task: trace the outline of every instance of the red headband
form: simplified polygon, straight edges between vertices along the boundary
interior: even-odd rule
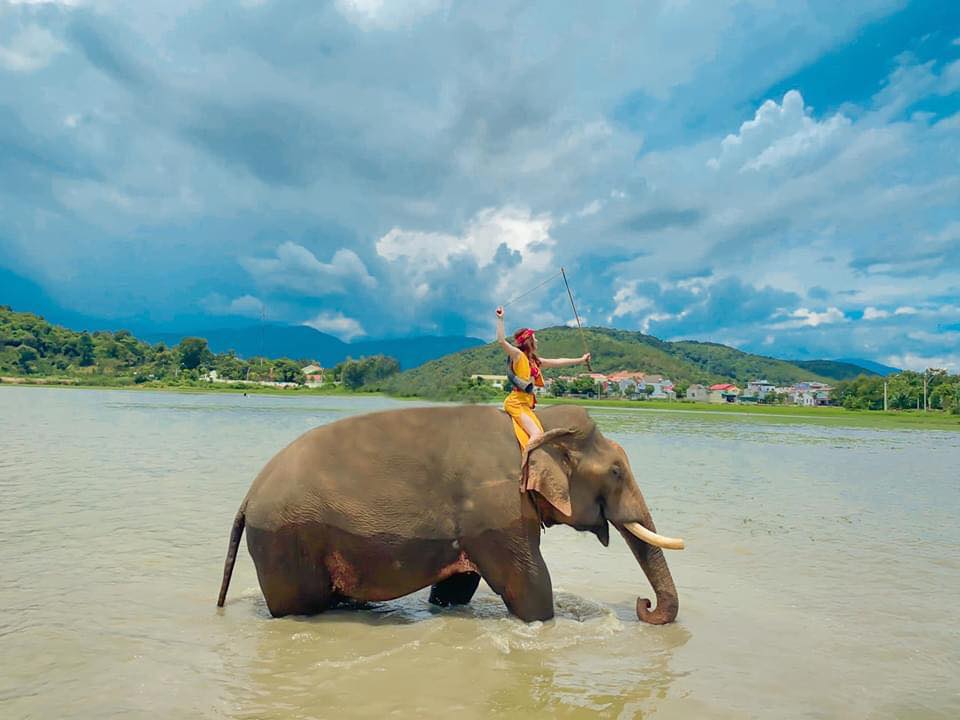
[[[519,346],[524,345],[528,340],[534,336],[534,330],[528,328],[524,328],[516,332],[514,336],[515,340]]]

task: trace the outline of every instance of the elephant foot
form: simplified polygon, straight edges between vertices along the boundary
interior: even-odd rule
[[[441,607],[468,604],[479,586],[480,576],[477,572],[465,572],[456,574],[432,586],[428,602]]]

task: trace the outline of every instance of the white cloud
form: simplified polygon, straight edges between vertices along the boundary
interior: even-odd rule
[[[47,29],[34,25],[29,25],[16,34],[7,45],[0,45],[0,66],[16,72],[31,72],[47,66],[52,59],[64,49],[64,45],[51,33]]]
[[[228,307],[230,314],[242,315],[251,317],[260,315],[264,308],[263,302],[253,296],[247,294],[233,299]]]
[[[655,312],[643,317],[640,323],[640,331],[645,334],[649,334],[651,324],[657,322],[661,322],[673,319],[680,319],[684,317],[686,313],[682,312],[678,314]]]
[[[335,5],[338,11],[350,22],[364,29],[395,29],[402,26],[409,26],[421,18],[435,12],[448,4],[447,0],[336,0]]]
[[[711,168],[736,167],[740,170],[757,170],[777,167],[793,159],[813,154],[833,144],[845,130],[851,126],[851,120],[839,113],[819,123],[806,112],[801,94],[796,90],[790,90],[784,95],[781,105],[769,99],[757,110],[753,119],[741,124],[738,134],[729,134],[721,143],[720,155],[707,161]]]
[[[260,299],[248,294],[243,295],[230,300],[219,293],[211,293],[200,301],[201,306],[208,312],[214,315],[234,315],[246,317],[259,317],[264,309],[264,304]]]
[[[946,369],[952,372],[960,371],[960,355],[920,355],[908,352],[906,353],[889,355],[883,358],[882,362],[890,366],[921,372],[927,369]]]
[[[822,312],[814,311],[804,307],[800,307],[788,314],[791,319],[773,325],[772,327],[776,329],[783,329],[803,327],[817,327],[823,325],[827,325],[847,321],[842,311],[835,307],[830,307],[826,310]]]
[[[320,331],[334,335],[349,343],[353,338],[366,334],[360,323],[355,319],[345,316],[339,312],[322,312],[303,324]]]
[[[576,213],[577,216],[582,218],[594,215],[600,212],[603,206],[602,202],[595,199]]]
[[[902,306],[895,309],[894,315],[902,316],[905,315],[913,315],[918,314],[919,310],[917,308],[910,306]]]
[[[344,248],[337,249],[329,263],[323,263],[308,249],[298,244],[286,241],[277,248],[275,258],[241,258],[240,263],[254,278],[263,287],[291,292],[297,292],[310,297],[318,297],[352,291],[357,285],[370,289],[377,287],[377,281],[368,272],[364,263],[354,251]]]
[[[414,231],[393,228],[376,242],[378,255],[389,261],[408,260],[415,271],[425,271],[447,266],[453,256],[463,254],[472,256],[479,268],[485,268],[492,263],[500,246],[505,245],[508,249],[521,255],[526,262],[548,255],[554,242],[550,235],[552,220],[549,214],[535,216],[527,209],[508,206],[499,209],[487,208],[476,214],[461,235]]]
[[[618,289],[614,296],[615,308],[611,317],[616,318],[637,313],[653,306],[651,299],[637,294],[637,287],[636,283],[631,283]]]
[[[882,319],[890,317],[890,313],[888,311],[869,306],[864,309],[862,320],[869,320]]]
[[[5,2],[12,6],[23,5],[58,5],[68,7],[75,7],[83,4],[83,0],[5,0]]]

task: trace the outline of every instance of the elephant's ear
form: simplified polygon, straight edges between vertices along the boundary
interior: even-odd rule
[[[570,478],[573,462],[571,453],[564,441],[569,439],[576,431],[571,428],[558,428],[546,432],[537,440],[530,443],[524,451],[522,467],[523,479],[522,490],[535,492],[542,496],[564,516],[572,516],[570,496]]]

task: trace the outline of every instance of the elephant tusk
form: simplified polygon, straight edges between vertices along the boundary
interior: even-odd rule
[[[665,549],[683,550],[685,546],[684,540],[680,538],[672,538],[660,535],[648,529],[639,523],[635,522],[624,523],[624,528],[641,540],[649,544]]]

